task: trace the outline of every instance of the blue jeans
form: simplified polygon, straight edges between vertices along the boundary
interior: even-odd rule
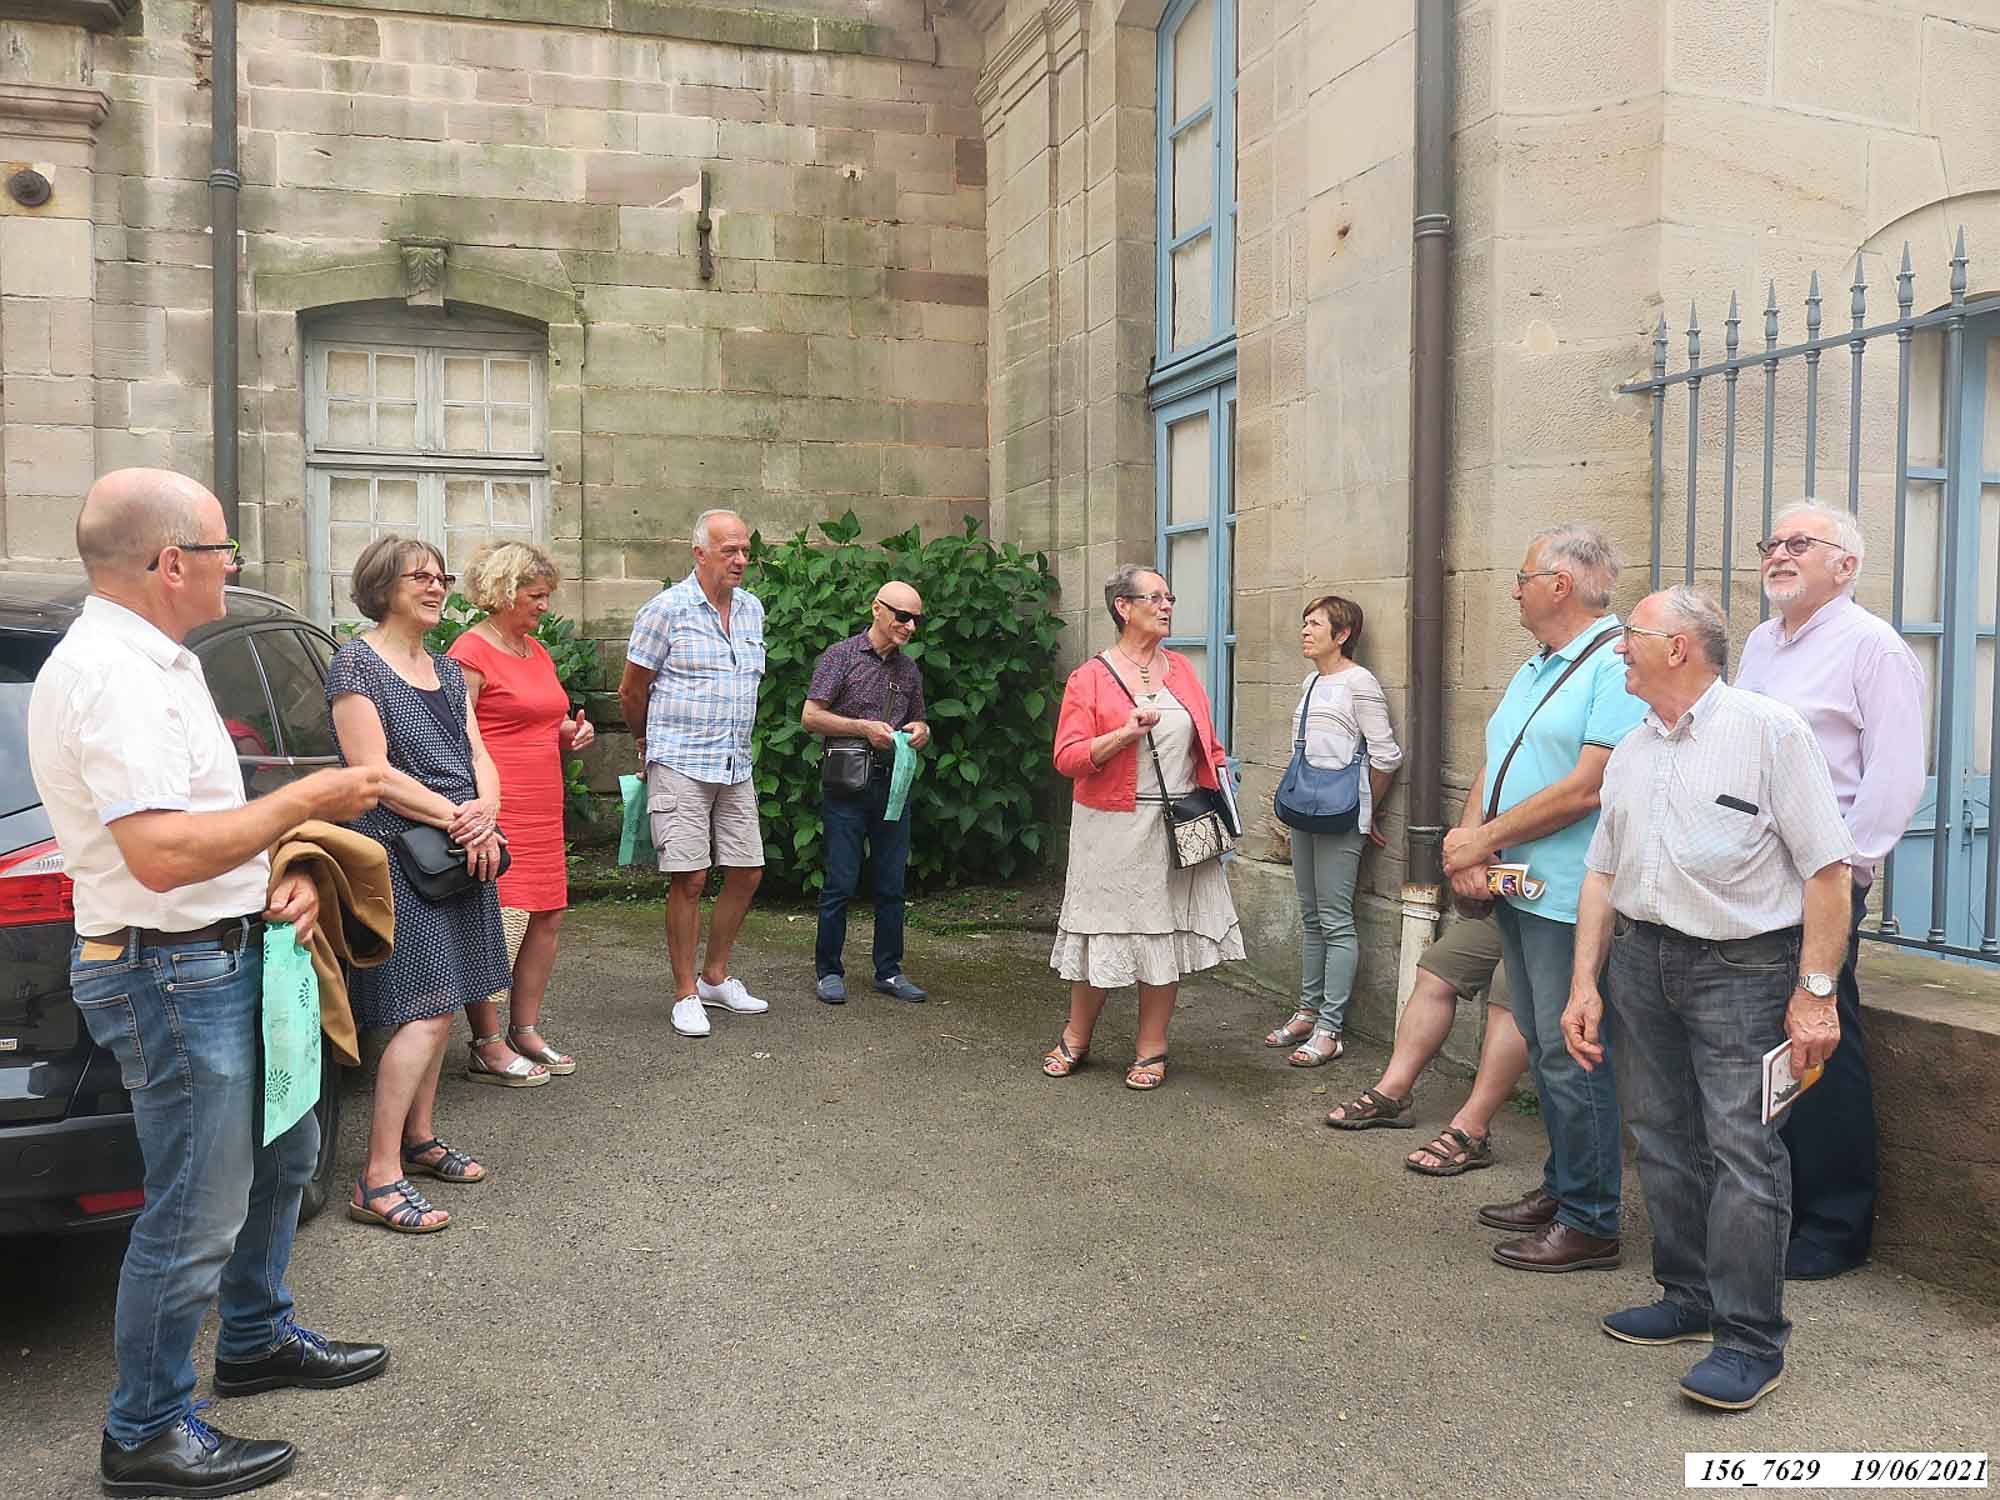
[[[1837,1010],[1842,1038],[1818,1083],[1782,1114],[1780,1135],[1790,1155],[1793,1185],[1793,1236],[1846,1262],[1860,1263],[1870,1251],[1879,1183],[1879,1138],[1856,974],[1859,926],[1864,913],[1868,887],[1857,884],[1853,889],[1849,944],[1837,982]]]
[[[1711,1314],[1716,1344],[1766,1360],[1780,1358],[1791,1327],[1781,1310],[1791,1214],[1791,1172],[1777,1125],[1761,1122],[1762,1056],[1785,1039],[1785,1012],[1798,973],[1799,933],[1795,928],[1726,944],[1702,941],[1619,917],[1604,984],[1607,1015],[1618,1037],[1620,1098],[1637,1144],[1642,1187],[1654,1233],[1654,1274],[1669,1301]]]
[[[1302,975],[1299,1009],[1316,1013],[1315,1031],[1341,1035],[1358,962],[1358,944],[1354,919],[1354,895],[1365,837],[1358,829],[1341,834],[1295,831],[1291,838],[1292,864],[1302,921]]]
[[[1573,966],[1575,927],[1568,923],[1527,914],[1501,899],[1495,906],[1513,1013],[1528,1050],[1550,1147],[1544,1170],[1543,1190],[1558,1201],[1556,1219],[1583,1233],[1602,1238],[1617,1238],[1622,1180],[1622,1150],[1613,1047],[1607,1037],[1605,1059],[1593,1072],[1584,1071],[1567,1052],[1559,1022],[1567,1002]]]
[[[904,953],[905,877],[910,839],[910,807],[893,823],[884,819],[889,789],[888,773],[878,769],[865,791],[852,798],[826,798],[822,805],[826,867],[819,899],[815,962],[817,976],[844,975],[843,951],[846,935],[848,906],[859,886],[865,842],[872,860],[875,921],[873,951],[876,980],[886,980],[902,972]]]
[[[303,1188],[312,1176],[319,1149],[318,1119],[310,1112],[268,1148],[257,1145],[263,1084],[261,1057],[261,938],[254,931],[241,949],[230,953],[214,940],[164,947],[129,945],[118,958],[86,961],[74,946],[70,974],[73,996],[93,1040],[115,1058],[128,1091],[145,1167],[145,1206],[133,1225],[121,1272],[114,1325],[119,1381],[110,1404],[105,1430],[118,1444],[135,1447],[178,1422],[189,1409],[196,1380],[191,1348],[209,1303],[220,1291],[219,1359],[254,1360],[279,1346],[294,1305],[284,1282]]]

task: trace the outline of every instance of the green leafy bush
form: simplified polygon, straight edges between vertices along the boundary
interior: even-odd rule
[[[857,542],[862,526],[852,512],[818,526],[831,547],[816,544],[804,530],[777,546],[753,535],[749,587],[765,606],[768,661],[754,732],[755,780],[763,820],[768,874],[790,887],[817,890],[823,879],[819,778],[821,740],[799,724],[813,666],[824,649],[868,626],[870,601],[883,582],[900,577],[923,595],[925,622],[906,652],[921,664],[932,739],[912,791],[911,875],[917,882],[955,884],[966,878],[1012,880],[1037,868],[1051,836],[1045,812],[1057,698],[1055,650],[1061,624],[1049,604],[1057,586],[1045,556],[990,542],[969,517],[962,533],[925,542],[916,527],[868,547]]]

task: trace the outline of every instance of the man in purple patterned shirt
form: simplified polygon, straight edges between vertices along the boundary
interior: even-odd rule
[[[1865,553],[1862,532],[1849,513],[1808,500],[1788,507],[1775,518],[1772,537],[1759,544],[1765,593],[1781,613],[1754,629],[1744,645],[1735,685],[1785,702],[1805,718],[1826,758],[1838,804],[1858,851],[1852,866],[1852,927],[1837,985],[1841,1040],[1819,1084],[1791,1107],[1781,1134],[1791,1156],[1794,1210],[1786,1273],[1792,1280],[1834,1277],[1862,1263],[1870,1247],[1878,1182],[1878,1138],[1856,981],[1859,926],[1875,868],[1902,837],[1921,798],[1925,777],[1925,680],[1920,662],[1892,626],[1859,606],[1850,596]]]
[[[903,652],[923,622],[922,599],[910,584],[892,580],[877,591],[869,628],[826,649],[815,666],[802,716],[803,728],[830,739],[864,740],[872,752],[868,786],[853,795],[826,794],[822,804],[826,869],[818,904],[816,997],[829,1004],[845,1003],[844,956],[848,906],[858,887],[865,842],[873,864],[875,907],[874,988],[901,1001],[922,1002],[928,994],[903,974],[904,882],[910,838],[910,811],[907,804],[893,822],[886,817],[896,732],[907,732],[912,748],[921,749],[929,742],[921,674],[915,660]]]

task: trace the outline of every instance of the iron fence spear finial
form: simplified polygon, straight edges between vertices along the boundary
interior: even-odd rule
[[[1952,270],[1950,283],[1951,299],[1954,307],[1962,307],[1966,301],[1967,281],[1967,256],[1964,226],[1960,225],[1957,231],[1953,256],[1951,262]]]
[[[1740,318],[1737,292],[1732,288],[1728,313],[1725,321],[1725,358],[1734,361],[1739,349]],[[1732,369],[1728,372],[1730,377],[1734,378],[1738,372]]]
[[[1855,263],[1855,278],[1851,288],[1852,294],[1851,312],[1854,330],[1860,330],[1865,324],[1865,298],[1867,286],[1862,256],[1857,252]]]
[[[1767,352],[1775,349],[1779,335],[1779,308],[1774,279],[1769,282],[1767,300],[1764,311],[1765,325],[1764,334]]]
[[[1906,319],[1912,315],[1914,300],[1914,278],[1910,244],[1907,239],[1904,244],[1900,268],[1897,278],[1898,289],[1897,296],[1900,319]]]

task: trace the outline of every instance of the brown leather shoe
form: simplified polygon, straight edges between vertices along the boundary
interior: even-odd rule
[[[1491,1253],[1497,1262],[1517,1269],[1554,1273],[1595,1268],[1612,1268],[1620,1265],[1620,1242],[1616,1237],[1604,1238],[1589,1235],[1556,1221],[1552,1221],[1530,1236],[1496,1245]]]
[[[1477,1211],[1478,1222],[1492,1228],[1525,1232],[1532,1231],[1552,1222],[1560,1202],[1538,1186],[1513,1202],[1482,1206]]]

